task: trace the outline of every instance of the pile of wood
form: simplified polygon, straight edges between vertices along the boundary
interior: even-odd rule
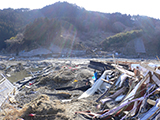
[[[160,118],[159,114],[160,112],[160,64],[143,61],[134,62],[124,61],[118,61],[114,59],[112,60],[103,62],[95,61],[87,61],[86,64],[71,64],[71,61],[64,63],[60,62],[60,64],[52,63],[54,64],[38,64],[38,63],[26,65],[22,67],[29,67],[32,65],[36,67],[40,67],[44,68],[36,72],[30,71],[32,76],[26,78],[22,80],[17,81],[15,84],[17,88],[18,94],[8,97],[5,91],[10,89],[6,87],[9,86],[8,82],[2,85],[3,81],[8,81],[2,73],[1,87],[2,86],[0,95],[2,96],[6,95],[7,97],[3,99],[2,103],[6,103],[5,100],[9,98],[9,104],[12,105],[13,111],[17,110],[18,112],[14,115],[16,119],[17,118],[22,118],[26,119],[30,118],[37,119],[41,118],[43,114],[43,119],[53,119],[54,117],[58,118],[57,114],[53,114],[57,108],[61,109],[62,118],[65,117],[67,119],[79,119],[83,117],[83,119],[94,119],[107,120],[111,119],[118,120],[130,119],[137,120],[137,119],[144,120],[151,119],[156,120]],[[41,104],[37,103],[36,109],[24,109],[26,105],[32,105],[33,101],[37,100],[37,96],[42,96],[45,95],[49,99]],[[45,103],[49,105],[52,110],[53,111],[44,113],[42,110],[47,111]],[[5,117],[14,117],[9,112],[5,113]],[[6,105],[1,106],[2,111],[6,111]],[[15,89],[13,87],[12,91],[8,91],[11,92]],[[18,114],[23,112],[23,115]],[[26,107],[30,108],[30,106]]]
[[[129,119],[137,119],[144,120],[153,119],[157,120],[160,119],[160,68],[160,64],[149,63],[145,62],[113,62],[113,61],[105,63],[91,61],[89,66],[90,66],[95,69],[100,70],[104,69],[103,73],[95,82],[91,88],[90,88],[82,94],[79,98],[80,99],[86,98],[96,93],[102,94],[99,98],[95,100],[98,103],[97,108],[100,111],[96,113],[92,113],[91,111],[76,112],[76,114],[82,114],[85,118],[100,119],[107,119],[105,120],[112,119],[122,119],[120,120]]]

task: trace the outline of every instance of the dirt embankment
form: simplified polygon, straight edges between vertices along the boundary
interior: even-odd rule
[[[91,83],[89,83],[89,79],[91,79],[93,75],[93,69],[88,68],[89,60],[85,60],[63,60],[29,61],[24,62],[21,64],[10,60],[10,64],[6,64],[6,68],[3,69],[2,72],[7,75],[11,75],[8,79],[22,70],[26,70],[28,73],[31,77],[26,77],[14,83],[17,86],[18,90],[16,95],[10,99],[11,101],[6,102],[2,107],[1,118],[11,120],[15,120],[19,118],[22,118],[26,120],[35,119],[45,120],[46,119],[50,120],[57,119],[57,120],[61,119],[65,120],[74,119],[78,120],[82,118],[74,112],[87,110],[89,109],[96,112],[96,101],[95,103],[96,96],[91,97],[87,99],[80,100],[76,99],[86,90],[90,87]],[[32,78],[34,79],[25,84],[25,82]],[[72,100],[69,102],[64,100]],[[33,115],[35,117],[30,117]]]

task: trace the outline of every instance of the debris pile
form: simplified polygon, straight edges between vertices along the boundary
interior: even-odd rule
[[[28,120],[32,119],[34,120],[38,119],[42,120],[46,119],[50,120],[54,119],[73,120],[83,120],[94,119],[107,120],[111,119],[117,120],[122,119],[120,120],[130,119],[134,120],[138,119],[143,120],[150,119],[154,119],[156,120],[160,118],[159,114],[160,112],[160,64],[148,61],[126,61],[110,60],[106,61],[90,60],[86,60],[85,62],[77,63],[80,61],[68,60],[69,61],[43,62],[39,63],[33,62],[28,62],[24,65],[22,64],[18,64],[13,67],[9,66],[4,67],[4,73],[9,74],[11,70],[18,71],[25,70],[29,72],[30,76],[18,81],[13,84],[17,87],[16,95],[9,99],[8,103],[2,105],[0,110],[3,115],[0,114],[0,116],[4,116],[4,119],[23,119]],[[33,68],[38,70],[33,72]],[[11,107],[7,107],[10,105]]]
[[[91,111],[77,112],[77,113],[85,115],[89,118],[96,119],[122,119],[120,120],[129,119],[138,119],[142,120],[151,119],[155,119],[157,120],[159,118],[160,108],[160,92],[159,94],[160,88],[160,65],[155,64],[151,63],[140,62],[137,64],[126,62],[125,64],[119,63],[122,65],[115,64],[111,64],[111,66],[114,66],[115,70],[105,70],[103,74],[101,76],[94,84],[94,85],[80,96],[79,99],[93,95],[95,92],[102,93],[102,95],[95,101],[98,102],[97,109],[99,109],[99,112],[95,113],[89,112]],[[120,74],[118,78],[117,77],[114,73],[116,71],[120,72]],[[128,68],[129,69],[123,69],[125,68],[127,64]],[[106,85],[109,84],[111,85]]]

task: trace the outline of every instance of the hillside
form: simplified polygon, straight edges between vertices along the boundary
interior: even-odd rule
[[[98,51],[103,50],[109,52],[115,51],[122,54],[129,55],[143,54],[148,55],[152,55],[154,56],[160,54],[159,48],[160,44],[159,40],[160,38],[160,20],[152,18],[145,16],[132,16],[124,14],[118,13],[102,13],[98,12],[88,11],[76,5],[70,4],[66,2],[57,2],[57,3],[47,6],[41,9],[34,10],[30,10],[25,8],[19,9],[8,9],[0,10],[0,32],[1,42],[0,49],[5,49],[6,52],[12,53],[24,51],[28,51],[42,47],[54,52],[56,50],[53,48],[57,48],[57,50],[65,51],[67,48],[69,51],[76,50],[94,50],[96,47]],[[140,46],[144,46],[144,50],[139,50]],[[143,44],[137,46],[139,43]]]

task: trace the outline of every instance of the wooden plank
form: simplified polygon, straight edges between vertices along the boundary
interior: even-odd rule
[[[2,105],[5,100],[8,96],[8,93],[9,95],[12,91],[13,93],[14,86],[7,80],[3,81],[0,85],[0,107]]]
[[[159,62],[160,60],[158,56],[156,56],[158,60]]]
[[[160,80],[154,75],[156,74],[153,74],[152,79],[160,88]]]
[[[151,99],[147,99],[147,103],[149,103],[149,104],[154,106],[156,103],[156,101]]]
[[[133,99],[137,91],[147,79],[149,77],[149,73],[147,73],[145,77],[137,84],[131,92],[127,95],[126,96],[120,105],[126,104],[128,102]]]
[[[135,76],[134,72],[129,71],[124,69],[123,67],[118,65],[112,64],[112,66],[113,66],[118,70],[123,73],[127,74],[127,75],[135,77],[133,76]]]
[[[152,117],[153,116],[160,110],[159,106],[160,102],[160,100],[159,98],[156,102],[156,103],[150,110],[146,112],[145,117],[144,115],[141,119],[140,117],[140,120],[150,120]]]
[[[145,63],[141,63],[140,65],[145,68],[152,72],[156,73],[160,75],[160,70],[156,69],[152,67],[148,66],[149,65]]]
[[[149,65],[145,63],[141,63],[140,65],[145,68],[149,70],[150,71],[155,72],[155,69],[149,66],[147,66]]]
[[[113,85],[114,83],[108,80],[102,78],[101,80],[105,82]]]

